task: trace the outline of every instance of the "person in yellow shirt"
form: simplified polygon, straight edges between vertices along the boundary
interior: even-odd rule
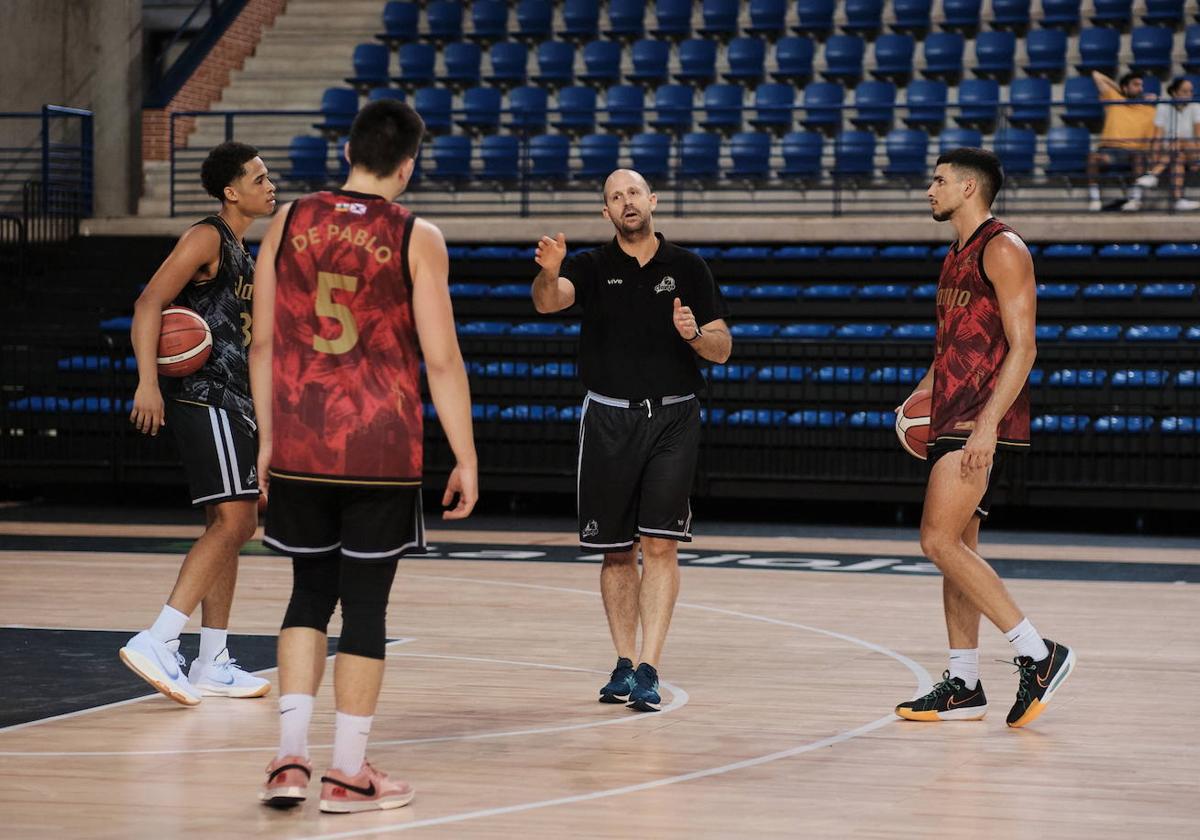
[[[1096,149],[1088,159],[1089,211],[1102,210],[1101,195],[1097,176],[1103,171],[1114,169],[1140,173],[1144,171],[1155,133],[1153,95],[1145,96],[1142,76],[1136,73],[1125,73],[1118,82],[1099,72],[1093,72],[1092,76],[1102,102],[1123,104],[1104,104],[1105,117],[1100,139]],[[1140,211],[1142,188],[1135,184],[1131,188],[1121,209],[1125,211]]]

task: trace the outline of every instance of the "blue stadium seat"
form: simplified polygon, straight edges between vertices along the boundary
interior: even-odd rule
[[[835,428],[844,424],[846,419],[846,412],[842,411],[810,409],[802,409],[788,414],[787,425],[814,428]]]
[[[605,85],[614,84],[620,81],[621,43],[614,41],[592,41],[584,44],[583,53],[585,72],[579,75],[580,80],[597,85]]]
[[[955,112],[956,122],[960,125],[981,128],[988,131],[995,122],[998,114],[1000,93],[997,81],[993,79],[965,79],[958,87],[958,107]]]
[[[1195,325],[1188,328],[1185,334],[1186,339],[1189,341],[1200,341],[1200,325]]]
[[[895,423],[895,414],[891,411],[884,412],[876,411],[859,411],[850,415],[848,423],[851,428],[884,429],[893,427]]]
[[[484,283],[452,283],[449,287],[451,297],[455,299],[480,299],[486,297],[490,288],[488,284]]]
[[[587,86],[563,87],[558,93],[557,104],[557,118],[553,121],[556,128],[567,133],[591,133],[596,125],[597,97],[595,89]]]
[[[979,29],[981,0],[943,0],[942,7],[943,14],[942,29],[953,32],[972,33]]]
[[[758,370],[750,365],[713,365],[709,370],[709,377],[713,380],[742,382],[754,379]]]
[[[553,180],[566,180],[569,176],[570,141],[566,135],[540,135],[532,137],[529,142],[530,173],[532,177]]]
[[[1172,66],[1173,30],[1167,27],[1143,26],[1134,28],[1131,35],[1131,43],[1133,54],[1131,66],[1134,70],[1153,74],[1169,72]]]
[[[835,3],[831,0],[798,0],[797,6],[799,23],[792,30],[798,34],[809,35],[823,40],[832,31]]]
[[[701,26],[697,29],[698,33],[705,37],[727,40],[736,34],[739,9],[738,0],[704,0],[701,7],[702,21]]]
[[[716,179],[720,173],[720,155],[721,139],[719,134],[707,132],[692,132],[682,135],[681,142],[679,173],[682,178],[708,180]]]
[[[1078,293],[1079,288],[1078,284],[1072,283],[1042,283],[1037,285],[1037,295],[1039,300],[1074,300]]]
[[[498,336],[507,335],[511,329],[512,325],[506,322],[486,321],[473,321],[459,324],[457,329],[458,335],[477,336]]]
[[[377,87],[372,89],[368,97],[368,101],[372,102],[384,99],[394,99],[400,101],[405,101],[406,97],[404,91],[396,88],[388,87]]]
[[[508,97],[509,125],[510,129],[524,134],[545,132],[548,116],[548,94],[545,88],[538,86],[523,86],[512,89]]]
[[[389,67],[390,53],[387,45],[375,43],[364,43],[356,46],[353,52],[353,60],[354,75],[345,79],[347,83],[362,91],[375,87],[388,85],[389,79]]]
[[[1186,28],[1184,42],[1186,57],[1183,63],[1184,68],[1190,73],[1200,73],[1200,24],[1193,24]]]
[[[482,51],[478,44],[470,42],[454,42],[446,45],[442,52],[444,67],[440,80],[454,87],[463,88],[479,84],[481,77]]]
[[[720,286],[722,294],[726,299],[735,300],[741,300],[745,298],[747,293],[746,287],[739,285],[732,285],[724,284]],[[715,249],[718,251],[717,256],[719,256],[719,249]]]
[[[1180,416],[1168,416],[1162,418],[1160,425],[1161,431],[1165,434],[1193,434],[1200,430],[1200,417]]]
[[[794,116],[795,86],[782,83],[762,83],[755,89],[754,102],[755,116],[749,119],[750,124],[758,129],[764,129],[779,133],[788,131],[792,127]]]
[[[473,0],[471,7],[472,31],[465,34],[465,38],[486,43],[502,41],[508,37],[507,23],[508,11],[507,3],[503,0]]]
[[[976,129],[948,128],[941,133],[939,140],[939,154],[961,147],[982,147],[982,133]]]
[[[975,39],[975,61],[972,71],[976,76],[1006,80],[1013,75],[1016,43],[1016,35],[1010,31],[985,31],[978,34]]]
[[[854,285],[846,283],[819,283],[804,287],[802,297],[807,300],[849,300],[853,299],[856,289]]]
[[[320,110],[324,118],[323,122],[313,125],[329,139],[333,139],[346,135],[358,110],[358,93],[350,88],[327,88],[322,95]]]
[[[1141,297],[1148,299],[1166,299],[1189,300],[1195,295],[1196,284],[1189,282],[1160,282],[1144,285],[1141,290]]]
[[[442,135],[434,138],[431,152],[435,167],[433,171],[426,173],[429,178],[451,181],[465,181],[471,178],[471,169],[472,143],[470,137],[463,135]]]
[[[631,85],[615,85],[607,89],[605,109],[608,115],[605,123],[608,128],[625,133],[639,131],[644,125],[645,96],[642,87]]]
[[[1182,327],[1178,325],[1161,324],[1153,325],[1135,325],[1127,328],[1124,336],[1127,341],[1147,342],[1156,341],[1178,341],[1182,332]]]
[[[808,131],[786,133],[782,138],[780,148],[784,163],[778,174],[785,179],[818,180],[823,172],[822,162],[824,138],[820,133]],[[820,248],[814,248],[818,256],[820,252]]]
[[[936,336],[936,325],[929,323],[923,323],[919,324],[904,324],[896,326],[892,332],[891,337],[900,340],[933,340]]]
[[[763,427],[771,428],[779,426],[786,422],[788,412],[781,409],[743,409],[730,413],[726,418],[726,425],[735,425]]]
[[[561,335],[564,330],[564,324],[548,321],[536,321],[516,324],[509,334],[515,336],[551,337]],[[528,294],[528,288],[522,284],[525,294]]]
[[[704,129],[731,132],[739,131],[742,124],[743,89],[740,85],[726,84],[712,84],[705,88],[703,97],[705,112],[701,125]]]
[[[825,45],[825,69],[822,74],[825,78],[835,80],[856,80],[862,76],[863,60],[865,49],[865,43],[862,37],[855,35],[833,35],[828,38]]]
[[[1151,246],[1145,243],[1114,243],[1100,247],[1097,256],[1103,259],[1133,259],[1144,260],[1149,258],[1151,254]]]
[[[462,115],[456,122],[467,131],[483,133],[495,131],[499,128],[502,94],[497,87],[470,87],[463,93],[463,106]]]
[[[617,169],[620,152],[619,136],[612,134],[588,134],[580,138],[578,145],[581,166],[574,174],[578,179],[603,179]]]
[[[855,91],[855,112],[851,117],[851,123],[860,128],[870,128],[877,131],[883,131],[889,129],[893,123],[896,93],[895,85],[891,82],[879,81],[866,81],[859,84]]]
[[[913,69],[913,56],[915,48],[915,42],[912,35],[891,33],[882,35],[877,38],[874,45],[875,66],[871,73],[877,78],[903,82],[911,78]]]
[[[1099,127],[1104,118],[1103,107],[1100,103],[1098,92],[1092,79],[1086,76],[1068,78],[1065,83],[1063,96],[1065,104],[1061,118],[1066,125],[1073,126]]]
[[[1111,385],[1116,388],[1163,387],[1167,384],[1169,377],[1168,371],[1161,369],[1128,369],[1113,371]]]
[[[1183,21],[1184,0],[1146,0],[1145,9],[1142,18],[1143,23],[1150,25],[1160,25],[1176,27]]]
[[[781,327],[777,324],[761,323],[736,323],[730,327],[731,335],[736,338],[755,339],[766,339],[775,337],[779,332]]]
[[[1155,252],[1156,257],[1163,259],[1193,259],[1200,258],[1200,242],[1192,243],[1166,243],[1158,246]]]
[[[1042,14],[1041,27],[1071,30],[1075,29],[1080,24],[1080,10],[1081,0],[1042,0]]]
[[[1092,341],[1113,342],[1118,340],[1121,335],[1121,326],[1114,324],[1081,324],[1068,327],[1065,333],[1065,338],[1069,341]]]
[[[823,255],[824,248],[816,245],[781,246],[774,250],[773,257],[780,260],[803,261],[820,259]],[[786,145],[791,135],[786,135],[784,139],[784,159],[788,160],[787,156]],[[818,155],[823,141],[820,135],[816,135]],[[802,144],[797,143],[797,148]]]
[[[1152,431],[1155,425],[1154,419],[1147,415],[1109,415],[1097,417],[1092,427],[1097,433],[1128,434],[1138,434]]]
[[[575,378],[577,371],[577,365],[573,362],[548,362],[543,364],[536,364],[531,367],[530,374],[532,378]],[[564,335],[569,331],[564,327]]]
[[[930,29],[931,0],[893,0],[892,4],[894,19],[892,29],[897,32],[922,35]]]
[[[450,131],[452,127],[452,93],[448,88],[436,87],[423,87],[414,92],[413,107],[421,116],[429,133],[436,134]]]
[[[1093,11],[1090,20],[1095,24],[1115,28],[1119,30],[1128,27],[1132,19],[1132,0],[1093,0]]]
[[[1035,329],[1035,337],[1038,342],[1049,341],[1057,341],[1063,336],[1064,329],[1061,325],[1053,324],[1038,324]]]
[[[927,260],[930,255],[930,247],[922,245],[891,245],[880,247],[879,256],[886,260]]]
[[[493,361],[485,363],[473,363],[478,366],[478,375],[487,378],[504,378],[525,377],[530,373],[530,365],[526,362],[502,361]]]
[[[871,176],[874,172],[875,133],[868,131],[852,130],[842,132],[835,137],[835,160],[833,172],[835,178]]]
[[[727,81],[741,83],[756,83],[763,78],[765,62],[765,40],[755,37],[739,37],[730,41],[726,53],[728,69],[723,75]]]
[[[419,26],[419,6],[412,2],[399,2],[393,0],[385,4],[382,17],[385,32],[376,34],[376,38],[383,41],[389,46],[394,46],[399,43],[413,40],[418,36]]]
[[[887,366],[871,371],[867,380],[872,383],[889,384],[914,384],[920,381],[927,372],[926,368],[907,366]]]
[[[775,69],[768,74],[777,82],[790,82],[800,86],[812,77],[815,48],[812,40],[802,36],[786,36],[776,41],[775,54]]]
[[[630,143],[630,152],[633,168],[645,176],[652,178],[663,178],[670,174],[671,137],[665,134],[642,133],[633,136]]]
[[[563,25],[558,34],[565,39],[582,42],[593,41],[598,36],[599,28],[599,0],[565,0],[562,12]]]
[[[520,39],[532,42],[541,42],[551,37],[553,17],[553,4],[548,0],[520,0],[517,6],[517,35]]]
[[[606,37],[619,40],[630,41],[641,38],[644,34],[644,20],[646,3],[642,0],[609,0],[607,9],[608,15],[608,27],[604,31]]]
[[[1025,38],[1026,58],[1024,69],[1032,76],[1055,78],[1061,78],[1065,70],[1066,64],[1067,37],[1064,31],[1053,29],[1039,29],[1029,32]]]
[[[909,84],[906,91],[906,105],[904,122],[911,127],[926,127],[939,131],[945,122],[947,95],[947,86],[944,81],[938,80],[918,79]]]
[[[631,47],[632,69],[628,76],[628,81],[658,85],[667,81],[668,69],[670,46],[668,42],[655,39],[643,39],[635,42]]]
[[[1037,416],[1031,419],[1031,430],[1036,432],[1057,433],[1073,433],[1085,431],[1090,425],[1092,419],[1085,415],[1048,415]]]
[[[297,136],[290,141],[288,154],[290,166],[288,177],[299,180],[323,181],[327,178],[326,161],[328,153],[328,144],[323,137]]]
[[[534,77],[537,83],[554,87],[572,84],[574,78],[575,46],[567,42],[557,41],[544,41],[537,46],[538,75]]]
[[[504,87],[524,84],[526,80],[526,68],[528,60],[528,49],[524,44],[517,42],[501,42],[492,45],[490,52],[491,73],[487,78],[492,84]]]
[[[433,84],[435,79],[436,49],[432,44],[418,43],[402,43],[399,48],[399,75],[393,78],[396,83],[408,90]]]
[[[462,3],[445,0],[438,0],[438,2],[430,2],[426,7],[426,22],[427,30],[425,37],[430,40],[449,43],[459,41],[462,36],[462,28],[463,8]]]
[[[826,257],[837,260],[848,260],[863,261],[873,259],[877,254],[877,246],[869,245],[837,245],[827,249],[825,253]],[[852,295],[854,289],[850,286]]]
[[[773,40],[786,29],[785,22],[787,10],[787,0],[749,0],[749,24],[744,28],[744,32],[748,35],[763,37]]]
[[[1081,243],[1059,243],[1046,246],[1042,250],[1043,257],[1050,259],[1088,259],[1094,255],[1095,251],[1093,246]]]
[[[713,41],[692,38],[679,45],[679,70],[675,75],[675,81],[693,85],[704,85],[716,79],[717,47]]]
[[[691,128],[693,116],[693,89],[689,86],[681,84],[665,84],[656,88],[654,105],[655,117],[648,122],[656,129],[675,132],[684,132]]]
[[[1047,381],[1048,385],[1054,387],[1102,387],[1107,377],[1107,371],[1100,369],[1060,369],[1051,373]]]
[[[842,26],[843,31],[866,36],[872,36],[881,30],[881,24],[883,5],[882,0],[846,0],[844,7],[846,21]]]
[[[1187,370],[1182,370],[1177,373],[1174,378],[1175,386],[1179,388],[1191,388],[1200,387],[1200,370],[1192,369]]]
[[[814,377],[818,382],[831,383],[848,383],[865,381],[866,370],[863,366],[832,365],[819,368],[815,373]]]
[[[740,132],[733,135],[729,147],[732,163],[727,173],[732,177],[764,180],[769,177],[770,171],[771,136],[764,132]]]
[[[962,75],[963,63],[964,37],[960,34],[952,32],[940,32],[931,34],[925,39],[923,47],[925,63],[922,73],[926,78],[955,79]]]
[[[691,27],[692,5],[691,0],[657,0],[655,6],[656,26],[650,33],[656,37],[673,40],[681,40],[689,37],[691,33]]]
[[[799,293],[799,287],[791,284],[766,284],[752,286],[746,295],[749,299],[758,300],[783,300],[794,301],[798,299]]]
[[[1000,159],[1006,175],[1028,175],[1034,173],[1034,165],[1037,137],[1033,130],[1024,128],[1004,128],[997,132],[993,140],[993,149]]]
[[[1090,74],[1093,70],[1112,75],[1116,66],[1120,44],[1120,33],[1113,29],[1097,28],[1081,30],[1078,39],[1079,62],[1074,66],[1081,73]]]
[[[1047,135],[1047,152],[1049,160],[1045,168],[1046,174],[1077,174],[1085,171],[1087,158],[1090,148],[1091,135],[1084,127],[1056,126],[1050,129]]]
[[[1006,29],[1023,32],[1030,26],[1030,0],[992,0],[990,24],[994,29]]]
[[[801,121],[805,127],[822,129],[831,132],[842,125],[842,107],[845,90],[842,85],[832,82],[814,82],[804,88],[804,104],[805,114]]]
[[[826,339],[833,335],[834,329],[833,325],[827,324],[805,323],[794,323],[786,326],[779,332],[779,337],[792,340],[813,340]]]
[[[1050,80],[1043,78],[1019,78],[1013,80],[1009,89],[1009,101],[1008,120],[1011,124],[1022,127],[1043,127],[1050,122],[1050,104],[1052,97],[1052,90]]]

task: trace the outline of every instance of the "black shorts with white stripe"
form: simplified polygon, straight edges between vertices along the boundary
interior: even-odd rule
[[[346,560],[364,562],[393,561],[409,553],[425,552],[425,534],[420,486],[369,486],[288,479],[271,472],[263,544],[276,552],[293,557],[314,557],[340,554]]]
[[[177,400],[167,400],[165,406],[166,425],[173,432],[184,463],[193,506],[205,506],[233,500],[254,500],[260,495],[257,474],[257,428],[253,420],[237,412],[202,404]]]

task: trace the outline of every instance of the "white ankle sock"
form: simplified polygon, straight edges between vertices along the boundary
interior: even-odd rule
[[[1099,186],[1092,185],[1088,187],[1089,199],[1093,201],[1100,201],[1101,197]]]
[[[168,605],[164,605],[158,617],[148,631],[149,635],[153,638],[164,643],[177,639],[189,620],[189,616],[182,613]]]
[[[972,649],[949,649],[949,671],[951,679],[957,677],[963,680],[965,687],[969,690],[975,689],[979,682],[979,651],[977,647]]]
[[[227,641],[227,629],[210,628],[201,626],[199,653],[197,658],[201,663],[211,664],[226,647]]]
[[[362,768],[373,716],[355,716],[338,711],[336,715],[336,724],[332,767],[350,776],[356,775]]]
[[[1041,661],[1048,656],[1049,652],[1038,632],[1027,618],[1026,618],[1005,634],[1009,642],[1013,647],[1018,656],[1026,656],[1036,661]]]
[[[277,758],[293,755],[308,757],[308,731],[314,704],[314,697],[306,694],[286,694],[279,697],[280,719],[280,743]]]

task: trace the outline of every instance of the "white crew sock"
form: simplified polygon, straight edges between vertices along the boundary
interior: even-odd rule
[[[279,697],[280,719],[280,743],[277,758],[294,755],[308,758],[308,733],[315,697],[304,694],[286,694]]]
[[[189,620],[189,616],[182,613],[168,605],[164,605],[159,615],[152,626],[147,631],[151,637],[163,643],[169,642],[177,639]]]
[[[1035,661],[1040,661],[1049,656],[1049,652],[1041,636],[1026,617],[1017,625],[1005,634],[1017,655],[1029,657]]]
[[[1088,190],[1089,200],[1094,201],[1101,201],[1101,192],[1098,185],[1089,185]]]
[[[1140,201],[1142,197],[1142,187],[1134,185],[1136,186],[1131,187],[1129,193],[1129,200],[1136,201]]]
[[[979,651],[977,647],[972,649],[949,649],[949,673],[951,678],[958,678],[962,679],[967,689],[972,690],[978,686],[979,680]]]
[[[362,768],[373,716],[356,716],[337,711],[336,716],[336,724],[332,767],[349,776],[357,775]]]
[[[201,626],[199,653],[197,659],[204,664],[212,664],[219,654],[226,649],[227,641],[227,629],[210,628]]]

